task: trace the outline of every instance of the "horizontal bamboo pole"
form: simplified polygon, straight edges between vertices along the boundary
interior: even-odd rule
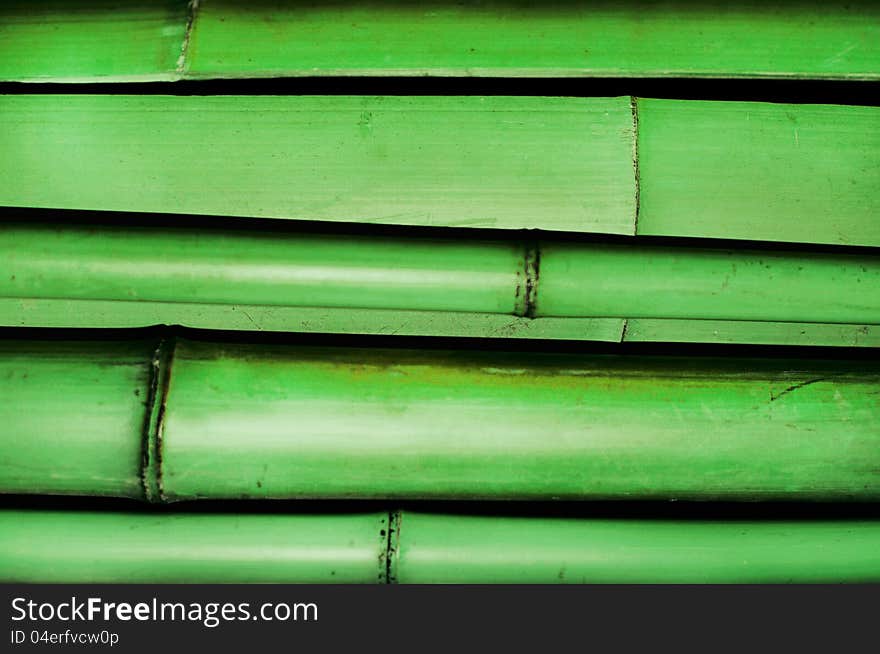
[[[0,277],[0,296],[8,298],[177,302],[417,311],[422,310],[571,318],[648,318],[880,324],[880,259],[870,254],[825,254],[801,252],[733,250],[647,245],[626,246],[591,243],[483,241],[304,234],[278,232],[200,231],[192,229],[19,225],[0,225],[0,253],[6,262],[6,274]]]
[[[512,314],[516,312],[516,287],[522,286],[520,297],[526,296],[521,247],[516,244],[302,235],[289,236],[270,232],[239,233],[226,231],[61,228],[0,226],[0,248],[10,271],[0,284],[0,292],[8,297],[28,297],[240,304],[454,311]]]
[[[871,520],[763,521],[732,521],[533,518],[412,513],[326,514],[190,514],[17,510],[0,510],[0,581],[56,583],[395,583],[759,583],[876,582],[880,579],[880,523]]]
[[[400,523],[400,552],[395,560],[397,580],[402,583],[830,583],[880,581],[880,524],[876,521],[718,521],[575,519],[455,516],[405,512]]]
[[[793,3],[776,0],[760,4],[750,0],[659,3],[643,0],[624,2],[511,2],[503,0],[457,4],[438,2],[309,3],[297,2],[252,3],[241,0],[201,0],[187,13],[187,0],[113,2],[92,0],[68,3],[3,2],[0,15],[10,56],[0,59],[0,79],[39,81],[109,81],[244,77],[409,75],[519,77],[752,77],[824,79],[877,79],[880,63],[877,5],[867,0]]]
[[[880,435],[878,431],[880,370],[874,362],[770,360],[388,350],[170,341],[140,360],[128,354],[136,347],[83,341],[73,344],[9,343],[0,362],[3,426],[0,430],[0,488],[3,492],[105,494],[165,501],[206,498],[600,499],[793,500],[880,500]],[[88,383],[106,369],[98,385]]]
[[[388,513],[274,515],[196,514],[153,514],[120,512],[12,510],[0,510],[0,578],[4,582],[95,583],[371,583],[384,582]]]
[[[500,229],[537,229],[627,235],[684,236],[880,247],[880,107],[616,98],[460,96],[167,96],[23,94],[0,96],[0,140],[6,144],[0,163],[0,206],[170,213]]]

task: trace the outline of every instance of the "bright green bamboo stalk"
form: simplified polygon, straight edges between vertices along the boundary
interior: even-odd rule
[[[213,215],[503,229],[533,228],[598,233],[704,237],[880,247],[880,194],[880,107],[612,98],[464,97],[9,95],[0,97],[0,139],[6,147],[0,162],[0,204],[8,206]]]
[[[640,203],[638,233],[642,235],[685,236],[880,246],[880,194],[880,107],[821,105],[788,105],[752,102],[701,102],[641,99],[637,100]]]
[[[0,5],[0,80],[109,81],[194,78],[404,75],[522,77],[753,77],[823,79],[876,79],[880,65],[877,5],[867,0],[790,3],[779,0],[759,3],[752,0],[655,3],[649,0],[586,2],[512,2],[497,0],[453,4],[434,1],[353,3],[249,2],[242,0],[201,0],[188,16],[186,0],[164,1],[59,0],[38,3],[7,1]]]
[[[551,229],[633,234],[635,210],[632,115],[629,97],[603,98],[428,96],[236,96],[26,95],[0,95],[0,142],[5,146],[0,162],[0,205],[31,207],[177,213],[434,226]]]
[[[121,360],[102,342],[75,345],[8,344],[0,368],[13,372],[2,381],[8,407],[0,433],[0,491],[120,495],[162,501],[204,498],[683,499],[725,499],[878,500],[879,406],[880,367],[868,362],[547,355],[242,345],[182,341],[159,357],[144,345],[140,360]],[[104,368],[99,384],[89,382]]]
[[[524,518],[403,513],[396,539],[387,540],[388,513],[366,514],[235,515],[227,514],[165,514],[73,511],[1,510],[0,515],[0,580],[6,582],[81,583],[333,583],[616,583],[877,582],[880,578],[880,525],[875,521],[732,521]],[[390,577],[385,564],[390,551]]]
[[[202,0],[186,66],[190,77],[262,77],[332,75],[407,75],[533,77],[667,77],[876,78],[880,67],[880,15],[875,4],[866,1],[793,3],[776,0],[760,3],[751,0],[656,3],[650,0],[554,2],[514,2],[492,0],[455,5],[436,1],[320,4],[272,3],[255,6],[238,0]]]
[[[0,5],[0,79],[7,81],[52,82],[127,82],[169,80],[179,77],[176,71],[186,31],[188,0],[46,0],[37,3],[26,0],[4,0]]]
[[[0,280],[0,292],[10,297],[34,297],[237,304],[464,311],[511,314],[517,310],[517,287],[521,303],[525,293],[524,267],[520,245],[504,243],[443,241],[335,236],[289,235],[275,233],[183,230],[51,228],[26,226],[1,228],[0,247],[10,272]]]
[[[880,581],[880,524],[876,521],[710,521],[577,519],[457,516],[405,512],[402,517],[396,577],[400,583],[827,583]]]
[[[74,511],[0,510],[0,579],[4,582],[76,583],[375,583],[383,581],[388,513],[291,515],[227,514],[162,514]]]
[[[149,363],[154,345],[146,342],[25,342],[17,340],[0,340],[0,491],[7,493],[41,493],[143,497],[141,473],[143,432],[149,393]]]
[[[163,432],[163,495],[168,499],[251,497],[258,498],[307,497],[566,499],[880,499],[880,483],[875,472],[880,460],[880,405],[876,400],[880,369],[872,363],[690,359],[506,355],[498,354],[225,346],[180,342],[175,357]]]
[[[109,228],[95,229],[79,226],[7,225],[0,228],[0,252],[7,263],[7,275],[0,276],[0,297],[30,299],[67,299],[206,303],[416,311],[425,310],[572,318],[642,318],[880,324],[880,259],[869,254],[820,254],[803,252],[745,251],[646,245],[619,246],[590,243],[542,242],[537,250],[529,242],[479,241],[319,235],[276,232],[199,231],[191,229]]]
[[[540,270],[535,313],[539,316],[616,316],[638,318],[674,318],[835,323],[880,323],[880,257],[869,255],[850,255],[623,245],[617,246],[590,246],[562,243],[547,243],[540,246]]]

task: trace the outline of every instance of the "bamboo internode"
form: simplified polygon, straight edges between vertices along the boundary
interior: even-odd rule
[[[0,278],[0,295],[6,298],[119,301],[119,313],[131,302],[177,303],[450,312],[555,318],[643,318],[857,324],[880,325],[880,260],[869,254],[713,249],[683,246],[568,243],[550,240],[475,241],[435,238],[405,238],[185,229],[28,225],[6,225],[0,228],[0,252],[7,263],[7,274]]]

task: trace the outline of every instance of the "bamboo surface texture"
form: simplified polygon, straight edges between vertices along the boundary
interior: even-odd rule
[[[267,0],[13,0],[0,4],[0,81],[12,94],[0,96],[0,326],[90,328],[173,325],[226,330],[686,343],[880,347],[880,107],[615,97],[497,96],[498,78],[619,78],[603,86],[639,93],[625,78],[880,81],[880,3],[871,1],[521,0],[323,2]],[[0,583],[880,583],[880,521],[869,515],[880,496],[880,360],[806,351],[721,358],[699,348],[667,357],[628,347],[607,355],[571,344],[567,354],[464,350],[308,346],[294,338],[240,338],[165,327],[135,332],[5,333],[0,339],[0,495],[78,495],[67,511],[51,500],[7,497],[0,509]],[[593,501],[610,501],[608,512],[628,506],[624,501],[754,502],[807,502],[838,503],[810,518],[669,517],[669,511],[636,518],[590,514]],[[323,78],[385,77],[427,77],[496,77],[486,95],[300,95]],[[70,93],[73,83],[173,82],[148,95]],[[319,500],[318,505],[270,504],[248,500]],[[64,93],[17,83],[61,83]],[[559,500],[546,514],[527,503]]]
[[[406,96],[220,96],[0,95],[0,136],[6,151],[0,162],[0,206],[170,213],[439,226],[555,230],[628,235],[683,236],[867,246],[880,246],[880,107],[601,98]]]
[[[490,516],[459,516],[424,513],[267,515],[191,514],[0,510],[0,579],[4,582],[82,583],[236,583],[240,582],[361,583],[754,583],[878,582],[880,576],[880,523],[871,520],[763,521],[686,521],[606,519],[518,518]]]
[[[874,500],[880,499],[880,435],[878,431],[880,370],[874,362],[817,361],[523,354],[330,348],[167,341],[148,354],[149,343],[7,341],[0,362],[0,389],[3,397],[0,448],[0,491],[13,492],[113,495],[159,501],[205,498],[599,499]]]
[[[655,2],[648,0],[521,2],[490,0],[461,3],[380,1],[367,3],[249,2],[242,0],[188,0],[54,1],[39,5],[15,0],[0,7],[0,79],[32,81],[121,81],[243,77],[344,76],[637,77],[731,77],[832,79],[877,79],[880,69],[880,12],[871,0],[793,2],[752,0]]]
[[[7,268],[0,280],[0,297],[23,300],[80,300],[113,301],[120,315],[137,302],[218,304],[415,312],[422,311],[485,314],[532,318],[575,319],[571,333],[583,326],[583,319],[676,319],[880,325],[880,259],[871,253],[742,250],[650,244],[630,245],[524,239],[498,240],[335,235],[261,231],[107,227],[8,223],[0,227],[0,250]],[[592,323],[590,327],[620,333],[618,323]]]

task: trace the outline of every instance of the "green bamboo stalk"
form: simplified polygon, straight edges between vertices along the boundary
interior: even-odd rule
[[[142,498],[142,432],[147,415],[146,403],[149,395],[149,362],[154,345],[147,342],[103,342],[98,346],[93,342],[23,342],[16,340],[0,340],[0,462],[0,477],[4,493],[39,493],[116,496]]]
[[[7,262],[7,275],[0,277],[0,296],[8,298],[178,302],[414,311],[443,311],[563,318],[639,318],[805,322],[880,325],[880,260],[869,254],[824,254],[800,252],[732,250],[646,245],[622,246],[592,243],[481,241],[229,231],[157,228],[101,228],[10,224],[0,227],[0,251]]]
[[[880,380],[880,369],[872,364],[551,356],[241,347],[181,342],[176,353],[163,433],[163,495],[168,499],[309,497],[566,499],[879,499],[880,487],[876,473],[880,443],[876,426],[880,411],[875,396]]]
[[[633,123],[629,98],[281,96],[0,95],[0,142],[7,144],[0,162],[0,204],[10,206],[180,213],[437,226],[487,227],[513,229],[540,227],[567,230],[632,234],[635,205],[632,155]]]
[[[520,77],[740,77],[822,79],[877,79],[880,64],[877,5],[867,0],[793,3],[776,0],[759,4],[753,0],[657,3],[646,0],[626,2],[515,2],[492,0],[455,5],[441,2],[308,3],[298,2],[253,3],[240,0],[202,0],[188,13],[186,0],[160,2],[87,0],[74,3],[57,0],[48,3],[6,2],[0,5],[1,80],[114,81],[245,77],[410,75]]]
[[[383,581],[388,513],[315,514],[311,515],[165,514],[77,511],[0,510],[0,578],[3,582],[80,583],[374,583]]]
[[[405,512],[402,517],[396,576],[400,583],[831,583],[880,581],[880,524],[876,521],[778,521],[710,521],[579,519],[456,516]]]
[[[437,226],[556,230],[633,235],[693,236],[880,247],[880,195],[880,107],[657,100],[622,98],[450,97],[17,95],[0,97],[0,139],[8,145],[0,163],[0,204],[7,206],[220,215]]]
[[[17,371],[0,386],[9,405],[0,439],[0,492],[107,494],[167,501],[206,498],[599,499],[878,500],[879,408],[876,399],[880,370],[874,362],[863,362],[550,355],[243,345],[181,341],[163,357],[150,351],[132,366],[140,374],[150,369],[130,419],[103,426],[109,402],[120,413],[124,398],[136,398],[117,361],[99,388],[82,384],[102,361],[103,342],[80,343],[63,366],[48,368],[43,361],[60,359],[44,344],[17,343],[7,347],[2,369]],[[58,344],[61,353],[73,352],[72,345]],[[167,391],[157,398],[153,390],[164,384]],[[43,393],[30,398],[37,384]]]
[[[752,0],[659,3],[648,0],[587,2],[513,2],[498,0],[458,5],[434,1],[415,3],[381,2],[365,6],[348,3],[314,5],[271,3],[255,7],[237,0],[203,0],[193,33],[187,71],[190,77],[269,77],[307,75],[414,75],[520,77],[768,77],[876,79],[880,68],[880,15],[874,2],[757,3]]]
[[[74,511],[0,510],[0,581],[54,583],[472,583],[751,583],[876,582],[880,577],[880,523],[868,520],[768,521],[730,521],[526,518],[487,516],[458,516],[405,512],[395,526],[400,531],[390,543],[387,534],[389,514],[168,514]]]
[[[0,281],[0,292],[9,297],[31,297],[237,304],[464,311],[509,314],[516,312],[516,287],[525,285],[521,245],[498,242],[465,242],[336,236],[286,235],[270,232],[239,233],[226,231],[64,228],[3,226],[0,230],[0,246],[11,273]]]
[[[541,243],[540,266],[535,316],[614,316],[638,318],[674,318],[835,323],[880,323],[880,259],[872,255],[851,255],[647,246],[589,246],[566,243]]]
[[[52,0],[36,3],[25,0],[4,0],[0,5],[0,80],[36,82],[125,82],[174,80],[180,78],[176,71],[186,33],[187,15],[187,0]]]
[[[878,190],[880,186],[880,109],[873,107],[821,105],[792,106],[750,102],[698,102],[638,99],[638,154],[640,177],[639,235],[690,236],[880,246]]]

